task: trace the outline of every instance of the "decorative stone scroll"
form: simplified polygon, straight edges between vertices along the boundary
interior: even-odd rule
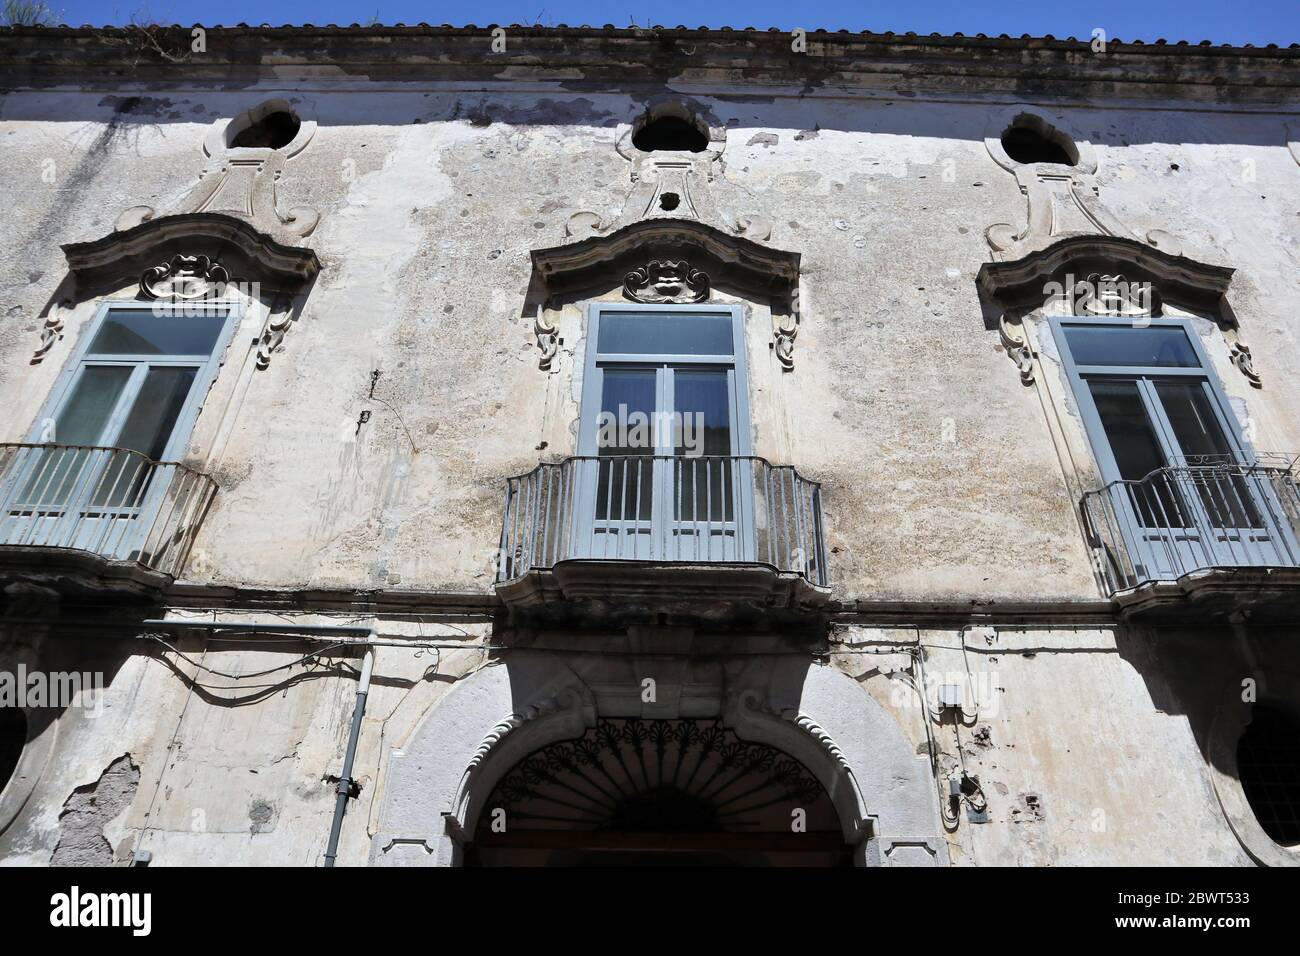
[[[1031,386],[1035,380],[1033,356],[1022,322],[1009,320],[1005,312],[999,319],[998,329],[1001,342],[1008,355],[1017,366],[1022,384]]]
[[[663,303],[698,303],[708,299],[710,291],[709,276],[701,270],[693,269],[686,260],[665,260],[653,259],[645,266],[627,273],[623,287],[624,296],[633,302],[654,304]]]
[[[316,131],[317,121],[301,115],[303,107],[283,99],[271,99],[244,111],[230,120],[219,120],[213,123],[203,143],[205,164],[187,193],[176,202],[159,210],[147,205],[135,205],[121,213],[116,228],[122,232],[151,220],[183,214],[218,213],[243,219],[259,231],[279,241],[291,242],[311,234],[320,220],[319,210],[300,205],[281,212],[278,194],[280,181],[286,174],[288,162],[304,150]],[[279,148],[235,146],[237,133],[270,115],[279,112],[289,113],[299,120],[297,131],[292,140]]]
[[[544,371],[549,371],[551,367],[558,350],[559,336],[559,328],[548,320],[544,305],[539,303],[536,307],[534,330],[539,348],[542,354],[539,360],[539,368]]]
[[[1239,329],[1234,325],[1224,329],[1230,348],[1230,359],[1254,387],[1262,388],[1263,384],[1261,376],[1254,367],[1250,348],[1241,338]]]
[[[293,312],[286,307],[281,310],[274,311],[268,319],[258,342],[256,360],[256,369],[263,370],[269,367],[272,355],[280,346],[289,328],[295,317]]]
[[[1160,300],[1152,282],[1140,280],[1131,280],[1122,273],[1103,273],[1095,271],[1078,280],[1072,271],[1043,285],[1044,302],[1056,312],[1070,315],[1140,319],[1161,314]]]
[[[985,144],[992,159],[1015,177],[1026,203],[1026,224],[1020,228],[1008,223],[993,223],[984,232],[996,259],[1013,259],[1046,246],[1066,236],[1099,234],[1125,238],[1139,238],[1102,200],[1095,179],[1099,161],[1093,145],[1061,115],[1046,112],[1028,104],[1021,104],[990,113]],[[1046,140],[1057,143],[1074,161],[1070,166],[1054,162],[1019,162],[1008,155],[999,136],[1012,126],[1030,129]],[[1183,250],[1180,241],[1164,229],[1149,229],[1144,236],[1147,243],[1177,256]]]
[[[44,324],[40,332],[40,342],[36,348],[31,359],[31,364],[39,364],[58,340],[62,338],[67,317],[73,307],[72,300],[64,298],[51,305],[45,318]]]
[[[773,348],[776,357],[785,370],[791,370],[794,366],[794,342],[798,332],[798,314],[794,313],[786,316],[774,315]]]
[[[141,297],[151,300],[191,301],[220,296],[230,281],[230,274],[219,262],[207,256],[201,255],[197,256],[178,254],[165,263],[149,268],[142,274],[139,285]]]

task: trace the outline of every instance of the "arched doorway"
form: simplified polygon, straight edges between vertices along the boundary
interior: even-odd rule
[[[852,865],[852,853],[829,795],[813,773],[796,759],[769,744],[744,740],[718,720],[620,718],[600,720],[577,739],[554,741],[524,757],[499,779],[483,807],[464,858],[466,865],[774,865],[817,866]]]

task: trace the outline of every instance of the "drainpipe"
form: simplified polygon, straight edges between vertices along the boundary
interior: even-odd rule
[[[343,767],[338,781],[336,801],[324,862],[325,868],[332,868],[335,863],[342,825],[353,784],[352,773],[354,760],[364,714],[373,666],[374,647],[367,647],[363,660]]]

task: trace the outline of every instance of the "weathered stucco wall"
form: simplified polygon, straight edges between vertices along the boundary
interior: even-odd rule
[[[84,692],[74,706],[31,713],[31,742],[0,802],[0,863],[6,865],[61,863],[123,864],[139,849],[153,854],[155,865],[321,865],[354,702],[360,653],[348,648],[325,649],[323,659],[299,660],[322,647],[291,639],[244,647],[237,642],[164,637],[167,647],[148,637],[120,638],[100,633],[75,647],[64,635],[48,640],[33,629],[6,626],[0,668],[13,673],[21,660],[30,670],[103,674],[103,693]],[[342,865],[364,862],[368,851],[367,808],[373,801],[382,755],[458,678],[483,663],[482,629],[424,627],[425,635],[445,634],[441,650],[379,649],[367,716],[353,774],[359,785],[339,854]],[[388,635],[417,637],[420,627],[401,620],[382,625]],[[124,759],[132,774],[108,772]],[[111,801],[100,789],[113,787]]]
[[[572,215],[635,219],[640,168],[617,147],[649,106],[675,100],[709,127],[720,155],[690,187],[717,229],[801,256],[793,371],[774,353],[771,302],[725,288],[716,300],[743,305],[755,452],[822,482],[834,612],[827,654],[776,627],[664,638],[684,713],[723,715],[753,689],[776,726],[785,711],[837,728],[880,836],[914,840],[907,854],[944,863],[1237,865],[1295,860],[1259,838],[1234,781],[1232,705],[1246,680],[1293,692],[1300,665],[1283,629],[1126,626],[1102,596],[1079,525],[1076,497],[1096,473],[1053,343],[1039,315],[1025,322],[1039,359],[1034,384],[1023,385],[975,284],[995,223],[1026,224],[1027,196],[987,143],[1019,109],[1051,117],[1097,158],[1084,188],[1123,230],[1236,272],[1226,298],[1264,386],[1254,388],[1235,364],[1224,331],[1206,315],[1196,327],[1238,417],[1259,450],[1300,450],[1300,336],[1292,311],[1300,290],[1300,104],[1276,92],[1285,72],[1253,74],[1244,52],[1221,89],[1207,78],[1132,92],[1138,73],[1081,87],[946,80],[942,70],[842,85],[818,66],[807,83],[780,71],[753,85],[726,64],[684,82],[668,64],[639,84],[595,72],[540,76],[532,66],[462,76],[424,75],[398,58],[373,69],[272,66],[235,85],[198,71],[184,86],[84,77],[12,87],[0,96],[0,188],[9,203],[0,251],[0,442],[25,440],[100,301],[135,297],[138,274],[77,294],[51,347],[34,361],[54,303],[71,288],[61,245],[107,236],[133,206],[165,215],[194,196],[214,132],[243,111],[280,98],[317,127],[275,184],[275,228],[299,208],[319,211],[319,224],[294,243],[315,250],[321,267],[267,363],[257,355],[267,312],[251,309],[233,336],[184,458],[221,485],[171,603],[229,620],[363,622],[411,646],[379,648],[339,863],[388,862],[385,837],[422,835],[402,859],[446,863],[444,820],[470,754],[567,688],[583,702],[581,715],[636,713],[639,638],[626,632],[538,633],[492,614],[504,480],[575,449],[587,301],[620,301],[621,273],[546,305],[560,330],[556,360],[540,369],[533,251],[579,240]],[[48,605],[16,588],[0,617],[0,671],[27,666],[105,673],[107,687],[97,714],[74,707],[35,714],[21,766],[0,797],[0,863],[121,863],[142,848],[160,865],[320,863],[355,692],[356,648],[301,662],[318,642],[139,638],[141,613]],[[977,777],[989,820],[946,822],[947,778],[962,771]],[[937,683],[971,686],[979,711],[931,718]],[[981,613],[1014,604],[992,628]]]
[[[879,838],[928,838],[955,865],[1247,865],[1252,861],[1221,808],[1221,792],[1233,797],[1212,763],[1216,719],[1249,674],[1300,674],[1284,633],[1254,633],[1255,661],[1242,643],[1220,632],[1163,634],[1114,628],[976,627],[968,630],[853,627],[838,629],[826,678],[803,666],[792,686],[784,675],[797,661],[777,649],[764,656],[757,638],[732,635],[741,654],[670,662],[626,657],[618,635],[589,635],[584,643],[605,648],[611,656],[484,650],[485,630],[380,617],[379,633],[441,648],[381,647],[356,759],[359,792],[345,818],[339,865],[447,863],[442,814],[459,810],[454,796],[480,745],[486,748],[508,714],[557,714],[561,737],[593,719],[591,713],[655,716],[673,710],[706,712],[741,687],[794,705],[833,733],[848,754]],[[107,682],[100,705],[41,716],[41,728],[0,803],[0,859],[6,865],[125,861],[138,849],[153,853],[152,865],[321,865],[352,706],[358,653],[348,648],[326,654],[320,663],[294,663],[320,644],[188,640],[96,639],[97,652],[8,626],[0,664],[104,672]],[[948,776],[963,769],[980,781],[988,822],[961,821],[945,835],[937,816]],[[943,682],[963,685],[966,712],[960,723],[938,714],[937,690]],[[640,680],[651,673],[661,680],[661,710],[639,702]],[[504,758],[507,766],[540,744],[531,736]],[[820,685],[843,680],[843,691],[828,699]],[[931,720],[928,733],[918,686],[925,687]],[[930,765],[928,737],[933,739],[938,774]]]
[[[614,150],[615,131],[645,108],[635,96],[514,92],[374,91],[356,87],[128,96],[15,92],[3,98],[4,187],[16,202],[2,252],[7,315],[0,355],[6,438],[22,438],[90,312],[84,306],[40,366],[29,366],[43,308],[64,274],[57,243],[101,236],[128,205],[165,202],[197,178],[209,122],[281,95],[320,124],[306,150],[290,160],[278,187],[280,208],[314,205],[323,217],[307,242],[323,260],[322,273],[269,369],[251,377],[222,447],[195,450],[223,486],[197,547],[190,578],[218,584],[484,590],[489,582],[502,479],[536,464],[548,389],[525,310],[530,248],[563,242],[566,217],[573,210],[619,211],[630,188],[631,164]],[[834,576],[844,599],[1097,597],[1037,393],[1021,386],[982,318],[973,275],[989,253],[982,232],[992,222],[1021,222],[1026,211],[1015,180],[993,162],[982,141],[995,100],[967,103],[801,99],[788,92],[759,97],[694,94],[688,102],[728,132],[712,191],[722,206],[772,221],[771,244],[802,253],[801,320],[794,371],[774,375],[791,429],[776,442],[774,423],[757,414],[757,442],[824,483]],[[1286,147],[1285,116],[1155,107],[1057,110],[1097,145],[1100,197],[1137,234],[1161,228],[1184,240],[1191,255],[1238,269],[1229,299],[1268,386],[1254,391],[1226,364],[1219,375],[1255,418],[1259,448],[1297,448],[1294,365],[1300,349],[1287,309],[1296,287],[1295,189],[1300,167]],[[775,367],[764,328],[749,329],[754,378]],[[217,387],[203,422],[230,414],[231,395]],[[227,373],[247,353],[247,334],[231,345]],[[382,372],[374,394],[393,407],[367,400],[372,370]],[[561,360],[550,374],[571,376],[574,365]],[[571,452],[551,440],[545,455]],[[357,432],[364,408],[375,417]]]

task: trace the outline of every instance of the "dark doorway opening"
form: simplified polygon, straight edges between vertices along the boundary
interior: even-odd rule
[[[602,720],[579,739],[552,743],[525,758],[499,781],[483,807],[472,843],[466,847],[465,865],[558,865],[835,866],[852,864],[852,850],[843,837],[837,813],[822,784],[798,761],[770,745],[742,740],[716,720],[664,720],[629,718]]]

